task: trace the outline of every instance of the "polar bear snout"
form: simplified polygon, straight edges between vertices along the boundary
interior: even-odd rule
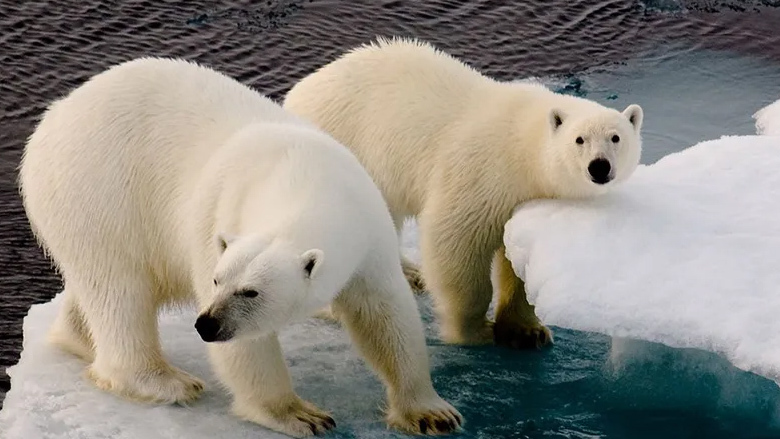
[[[588,172],[590,175],[593,182],[602,185],[607,183],[613,179],[611,163],[607,159],[601,158],[593,159],[588,166]]]
[[[198,317],[194,326],[203,341],[208,342],[213,342],[226,341],[233,337],[232,331],[227,330],[224,326],[221,320],[208,313],[204,313]]]

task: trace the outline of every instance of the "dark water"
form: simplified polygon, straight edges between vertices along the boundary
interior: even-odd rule
[[[649,161],[702,139],[701,134],[723,135],[730,126],[739,132],[748,132],[749,114],[744,113],[760,99],[767,103],[780,97],[780,2],[773,0],[755,1],[548,1],[526,2],[498,1],[260,1],[35,1],[0,0],[0,247],[0,369],[16,362],[21,345],[21,322],[30,305],[48,300],[61,288],[58,280],[32,239],[15,186],[16,168],[24,142],[45,105],[109,65],[143,55],[177,56],[208,64],[277,99],[297,80],[345,50],[381,34],[423,37],[490,75],[505,80],[528,76],[557,76],[568,93],[590,92],[594,100],[621,107],[633,101],[646,105]],[[769,434],[764,408],[744,412],[763,415],[746,423],[753,427],[738,426],[741,415],[703,415],[724,404],[695,391],[685,393],[702,397],[696,400],[681,396],[666,405],[642,405],[642,415],[626,413],[636,406],[624,392],[638,384],[578,381],[553,387],[564,392],[552,397],[544,378],[563,363],[597,367],[608,347],[609,340],[578,333],[567,333],[572,344],[525,366],[529,388],[547,395],[537,403],[530,394],[528,405],[515,409],[594,417],[577,425],[593,425],[593,436],[638,437],[645,428],[691,420],[675,437],[756,437]],[[683,94],[710,97],[722,113],[697,115],[709,129],[678,128],[663,108],[666,103],[684,107]],[[707,93],[722,86],[723,77],[734,90],[748,77],[752,101],[736,91],[727,106]],[[538,421],[506,431],[507,437],[529,437],[546,430]],[[668,375],[660,371],[650,387],[668,385]],[[10,384],[5,373],[0,371],[0,400]],[[678,80],[686,71],[693,90]],[[732,110],[743,118],[732,121],[725,110]],[[602,406],[587,401],[605,398],[611,402]],[[608,418],[613,430],[597,426]]]

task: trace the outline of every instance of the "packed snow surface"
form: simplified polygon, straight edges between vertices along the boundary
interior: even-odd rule
[[[756,126],[758,134],[780,136],[780,99],[772,104],[763,108],[755,113],[753,116],[756,121]]]
[[[507,224],[505,238],[507,253],[518,275],[525,280],[530,302],[536,305],[536,311],[545,324],[661,343],[673,347],[697,348],[722,354],[737,367],[780,382],[780,199],[780,136],[734,136],[703,142],[681,152],[669,155],[652,165],[639,167],[627,183],[604,196],[582,201],[543,200],[522,205]]]

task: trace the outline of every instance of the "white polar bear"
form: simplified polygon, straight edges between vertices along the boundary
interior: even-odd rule
[[[515,276],[502,244],[503,228],[516,206],[533,198],[584,197],[602,193],[631,176],[640,159],[643,110],[637,105],[629,105],[622,113],[585,99],[557,94],[538,84],[497,82],[425,43],[404,39],[383,40],[356,48],[298,82],[286,95],[284,107],[316,124],[352,150],[382,191],[399,230],[407,217],[417,217],[419,223],[423,280],[434,296],[443,340],[453,343],[476,344],[494,341],[515,347],[536,347],[552,342],[551,334],[537,319],[533,307],[527,302],[523,282]],[[493,294],[491,279],[492,260],[498,266],[498,293],[495,326],[486,317]],[[404,260],[405,272],[414,285],[417,274],[414,265]]]
[[[459,412],[438,396],[432,385],[422,323],[411,291],[402,271],[397,239],[390,215],[378,189],[353,155],[335,140],[249,88],[210,69],[180,60],[141,58],[108,69],[50,106],[25,148],[19,179],[26,212],[38,240],[59,268],[64,280],[64,306],[50,333],[51,341],[91,362],[87,374],[100,388],[132,399],[154,402],[188,402],[200,395],[203,382],[167,363],[161,350],[157,328],[157,309],[196,298],[203,309],[195,327],[207,342],[215,372],[234,396],[233,411],[240,417],[293,436],[307,436],[335,426],[329,415],[295,395],[276,334],[283,325],[306,317],[330,303],[338,310],[357,346],[385,382],[389,401],[388,424],[406,432],[435,434],[457,430],[462,422]]]

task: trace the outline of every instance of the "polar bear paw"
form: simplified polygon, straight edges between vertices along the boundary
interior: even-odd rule
[[[423,294],[425,291],[425,284],[423,280],[423,277],[419,268],[417,265],[407,260],[402,260],[402,267],[404,275],[412,290],[416,294]]]
[[[533,322],[519,322],[499,320],[493,325],[495,343],[499,345],[510,347],[516,349],[539,349],[553,343],[553,337],[551,331],[537,320],[535,318]]]
[[[319,319],[332,323],[339,323],[340,321],[338,316],[332,306],[329,305],[317,311],[313,315],[313,317]]]
[[[157,404],[171,404],[175,403],[186,404],[197,399],[205,388],[203,381],[177,368],[170,366],[164,366],[151,369],[132,371],[128,370],[105,372],[93,364],[87,370],[87,377],[92,380],[98,388],[135,401]]]
[[[460,322],[454,323],[454,321],[445,317],[440,321],[440,337],[444,343],[457,345],[470,346],[490,345],[494,343],[494,335],[493,322],[486,320],[476,324],[463,325]]]
[[[292,401],[283,403],[268,403],[260,404],[252,402],[234,402],[233,409],[234,414],[238,417],[293,437],[301,438],[323,433],[334,428],[336,424],[331,416],[305,400],[295,397]]]
[[[464,423],[462,415],[452,406],[439,397],[435,402],[416,409],[402,412],[392,411],[387,415],[387,422],[389,426],[408,434],[425,435],[441,435],[453,433],[461,429]]]

